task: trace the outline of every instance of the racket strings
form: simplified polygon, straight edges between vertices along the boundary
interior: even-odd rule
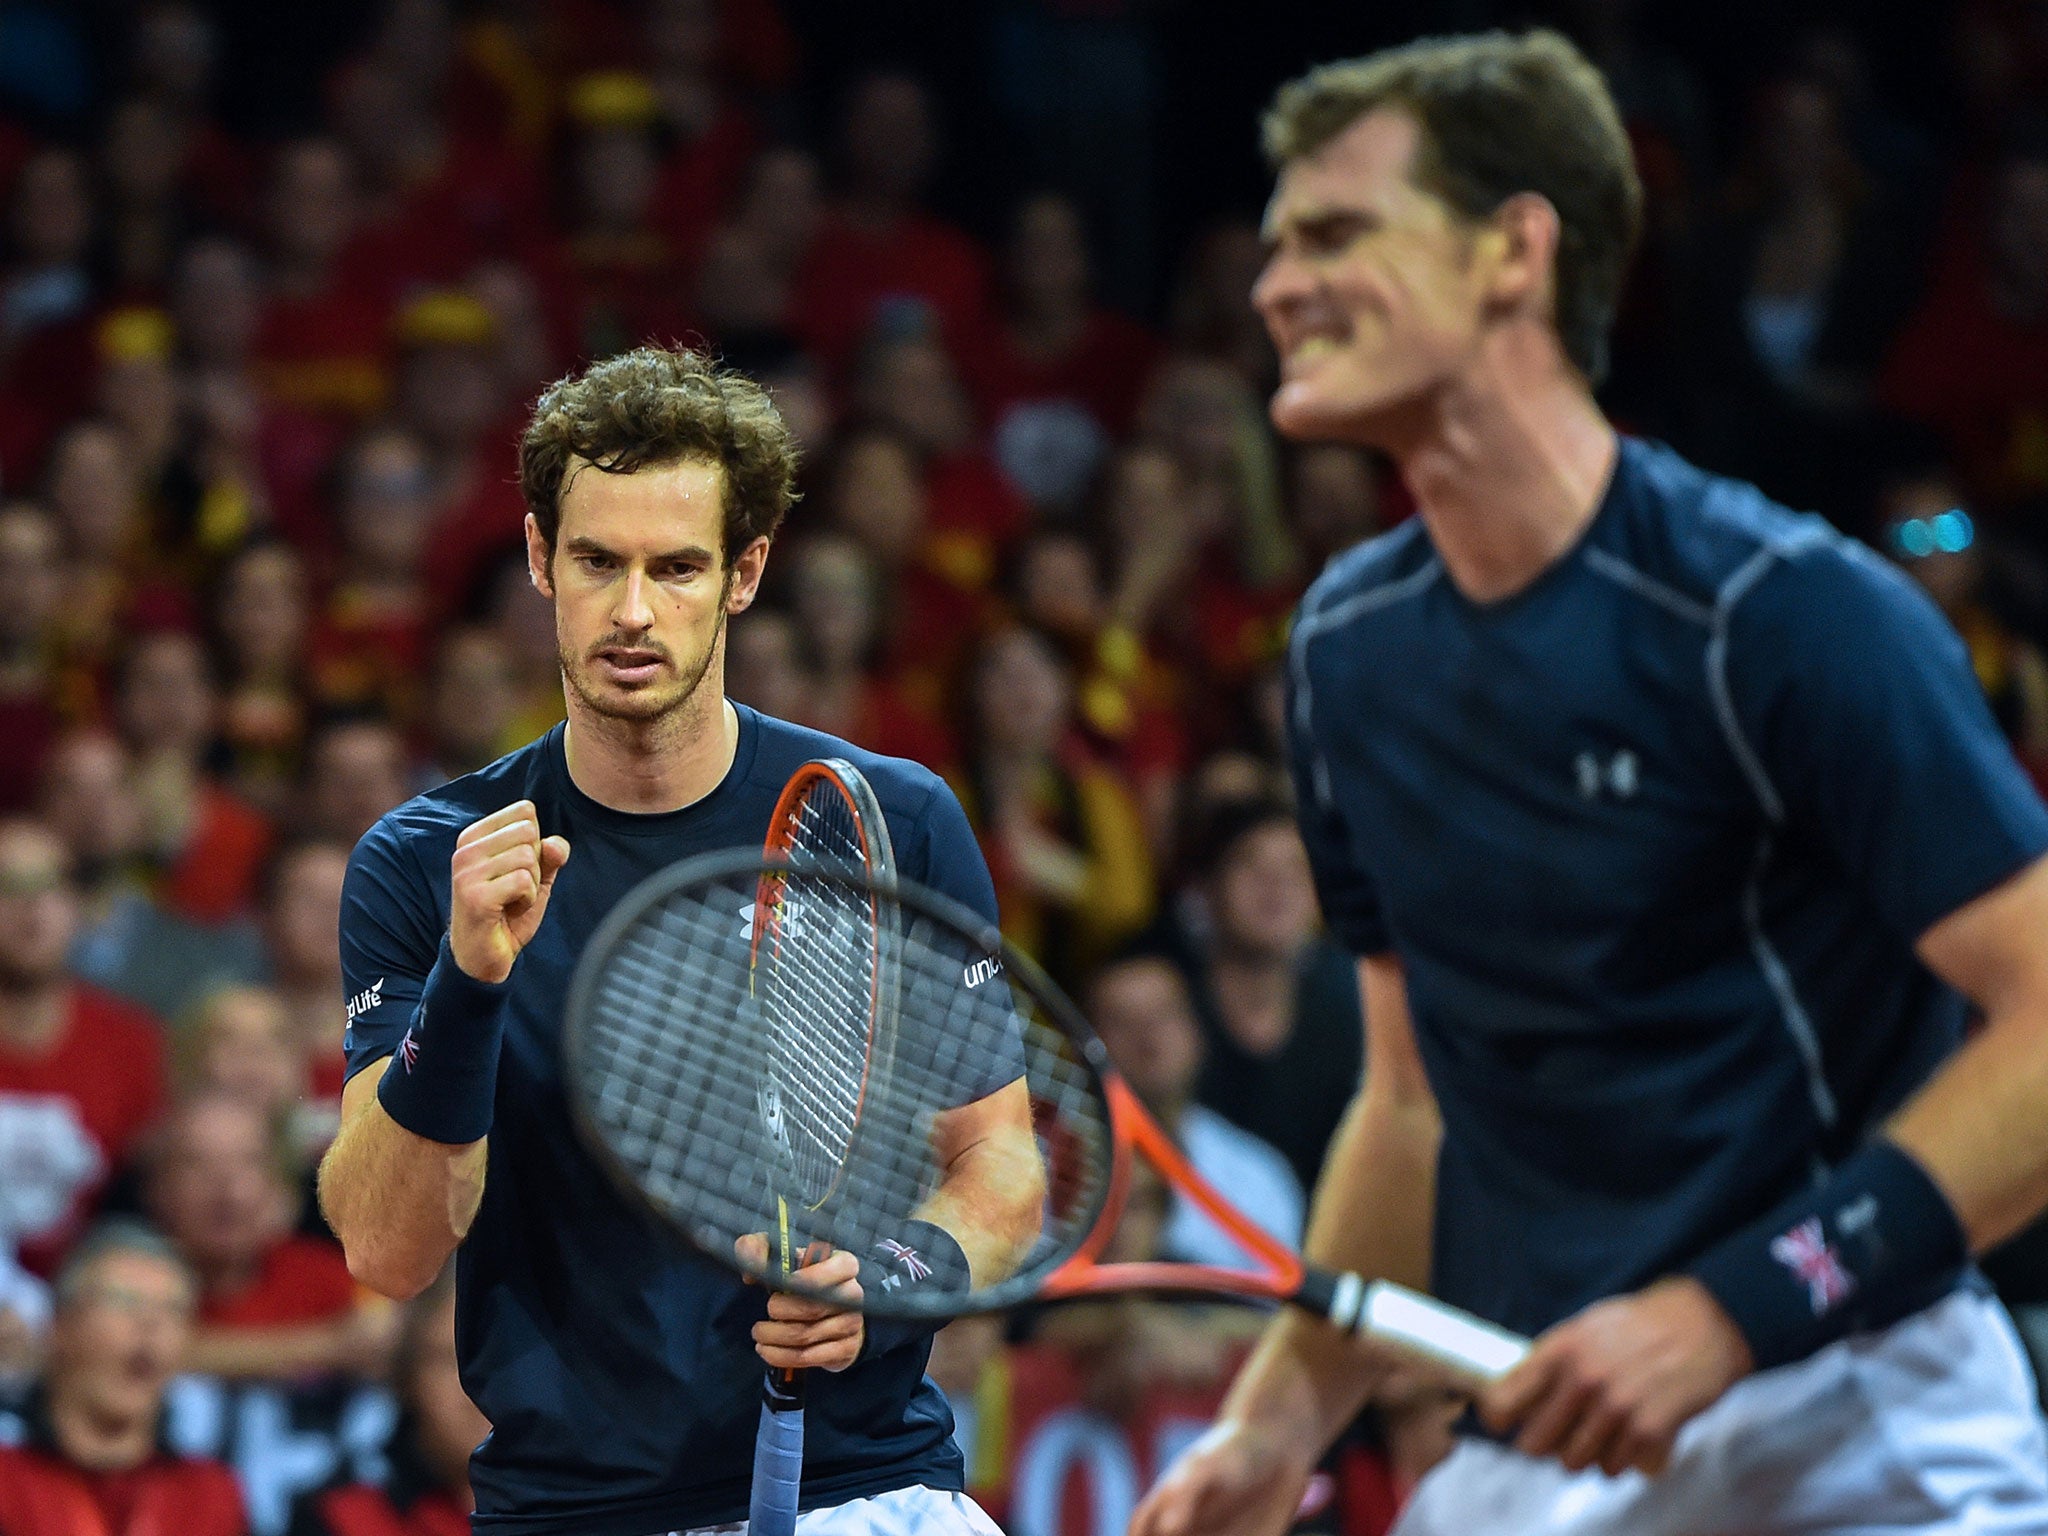
[[[1079,1244],[1100,1205],[1111,1162],[1111,1137],[1100,1085],[1056,1022],[993,964],[981,939],[877,896],[857,878],[803,870],[785,875],[782,901],[804,913],[771,959],[777,980],[767,989],[751,932],[759,870],[673,889],[626,924],[609,948],[573,1048],[591,1129],[646,1196],[711,1251],[727,1251],[739,1235],[774,1230],[775,1192],[788,1190],[790,1148],[771,1133],[757,1102],[766,1059],[785,1061],[784,1121],[814,1119],[821,1143],[847,1123],[828,1114],[842,1100],[816,1082],[823,1046],[802,1044],[821,1029],[831,1039],[829,1010],[872,984],[873,963],[851,952],[852,916],[881,925],[897,999],[897,1039],[870,1064],[856,1129],[848,1131],[828,1200],[805,1216],[806,1236],[862,1251],[900,1232],[944,1177],[931,1139],[937,1118],[1022,1076],[1029,1091],[1047,1191],[1042,1233],[1019,1273],[1005,1284],[978,1276],[980,1290],[1019,1296]],[[957,1296],[929,1296],[907,1310],[959,1310]]]

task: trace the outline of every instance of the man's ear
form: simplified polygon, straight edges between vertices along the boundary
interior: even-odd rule
[[[533,514],[528,513],[524,519],[529,575],[532,585],[545,597],[553,599],[551,566],[553,550],[544,537]]]
[[[732,561],[725,600],[725,612],[735,616],[750,606],[756,595],[769,553],[770,541],[766,536],[757,536]]]
[[[1540,193],[1522,192],[1509,197],[1492,214],[1487,232],[1494,262],[1489,287],[1492,300],[1503,307],[1519,308],[1533,303],[1546,319],[1554,312],[1556,259],[1561,236],[1561,219],[1554,205]]]

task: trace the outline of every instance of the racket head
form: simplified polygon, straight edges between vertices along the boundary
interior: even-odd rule
[[[837,1191],[866,1107],[868,1086],[892,1055],[896,1006],[893,912],[868,884],[816,880],[764,870],[756,888],[749,984],[765,1041],[756,1088],[757,1112],[784,1159],[780,1190],[801,1214],[819,1210]],[[886,882],[896,870],[885,816],[868,780],[850,762],[837,758],[808,760],[791,775],[772,813],[762,857],[802,867],[836,864]],[[807,967],[803,954],[828,941],[843,964]]]
[[[587,945],[571,985],[563,1038],[564,1072],[573,1119],[596,1159],[629,1198],[720,1264],[780,1289],[813,1294],[799,1269],[785,1275],[772,1262],[751,1267],[734,1250],[739,1236],[776,1231],[775,1192],[783,1166],[756,1109],[761,1033],[747,1006],[762,882],[775,881],[824,901],[873,900],[891,934],[899,1008],[894,1052],[871,1067],[860,1122],[832,1192],[805,1216],[805,1237],[865,1254],[882,1238],[895,1236],[940,1182],[929,1138],[933,1118],[1022,1077],[1028,1092],[1045,1185],[1042,1232],[1013,1270],[963,1287],[931,1283],[871,1295],[862,1305],[877,1315],[933,1320],[1012,1307],[1041,1295],[1049,1278],[1104,1237],[1120,1156],[1105,1052],[1070,1001],[984,917],[940,894],[843,863],[733,851],[701,855],[656,873],[623,897]],[[826,949],[806,962],[844,966],[844,953]],[[786,934],[785,959],[797,962],[800,932]]]

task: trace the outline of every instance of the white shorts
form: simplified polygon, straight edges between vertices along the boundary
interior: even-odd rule
[[[964,1494],[915,1485],[800,1513],[797,1522],[798,1536],[1004,1536],[1000,1529],[978,1505]],[[740,1522],[676,1533],[669,1536],[744,1536],[748,1522]]]
[[[1664,1475],[1576,1473],[1486,1441],[1467,1440],[1420,1483],[1393,1536],[1790,1536],[1887,1536],[1908,1531],[1935,1536],[2048,1536],[2048,1440],[2029,1368],[2007,1316],[1994,1300],[1964,1290],[1882,1332],[1837,1343],[1804,1361],[1746,1378],[1684,1428]]]

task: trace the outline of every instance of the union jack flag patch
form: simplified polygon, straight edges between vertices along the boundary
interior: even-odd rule
[[[1813,1314],[1820,1318],[1846,1300],[1856,1289],[1856,1278],[1843,1264],[1835,1246],[1826,1241],[1823,1225],[1819,1217],[1809,1217],[1773,1240],[1769,1247],[1770,1255],[1789,1270],[1795,1278],[1806,1286]]]
[[[884,1238],[875,1245],[884,1259],[896,1265],[901,1271],[904,1278],[913,1281],[922,1281],[930,1278],[933,1272],[929,1263],[914,1249],[896,1240]]]
[[[419,1048],[413,1030],[409,1027],[397,1046],[398,1054],[407,1072],[411,1072],[415,1065]]]

